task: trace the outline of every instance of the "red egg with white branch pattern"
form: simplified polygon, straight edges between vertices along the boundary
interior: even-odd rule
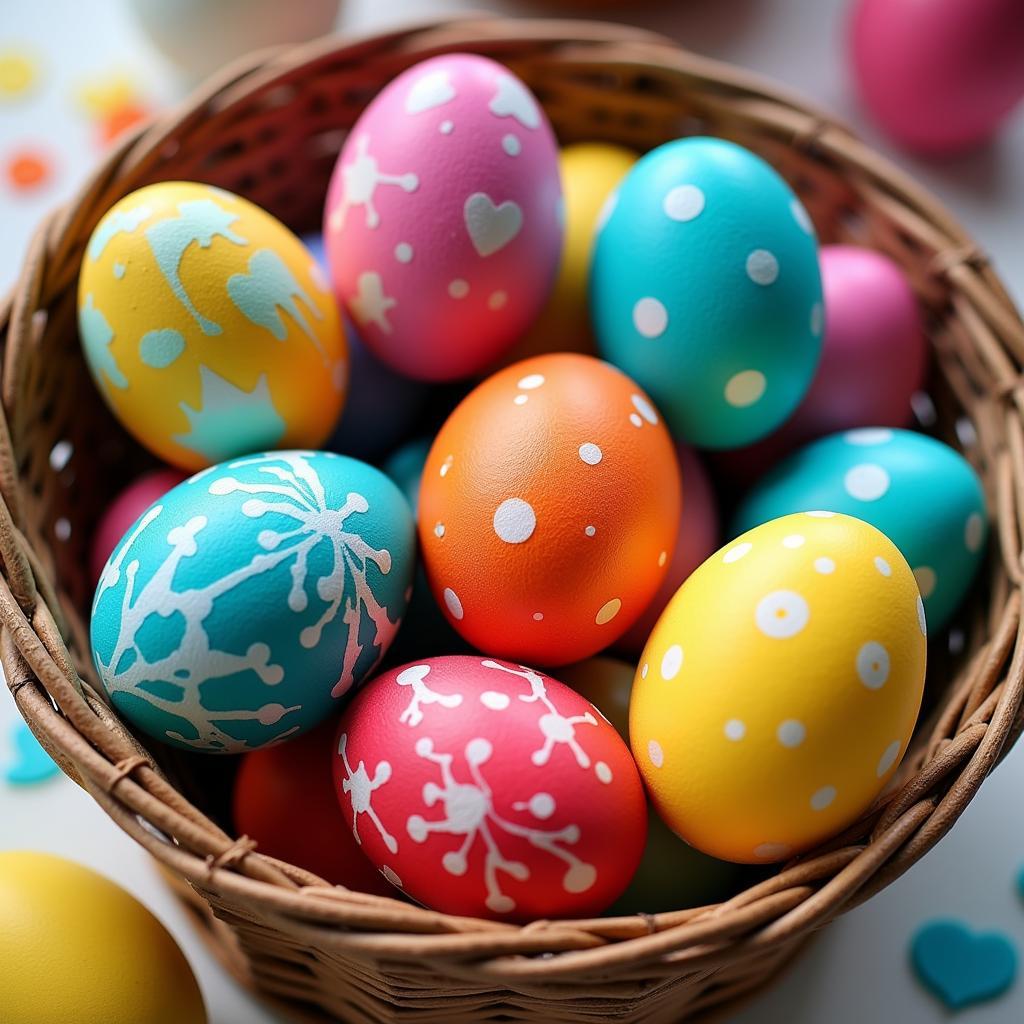
[[[414,662],[382,674],[361,690],[339,723],[333,775],[340,803],[362,848],[388,880],[428,907],[447,913],[519,921],[538,918],[594,915],[608,907],[627,886],[641,858],[646,835],[646,806],[638,772],[626,745],[599,711],[584,698],[550,676],[513,663],[471,656],[446,656]]]

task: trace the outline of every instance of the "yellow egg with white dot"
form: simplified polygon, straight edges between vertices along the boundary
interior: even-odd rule
[[[238,455],[270,449],[319,447],[330,433],[342,409],[348,378],[347,344],[336,301],[312,254],[292,232],[265,210],[230,192],[196,182],[160,182],[131,193],[113,206],[96,226],[83,254],[78,289],[78,319],[83,350],[96,383],[118,419],[148,450],[182,469],[196,470]]]
[[[808,849],[846,828],[865,812],[893,776],[907,748],[921,706],[926,668],[926,622],[915,576],[895,545],[880,531],[856,518],[825,511],[784,516],[748,531],[711,556],[684,583],[655,625],[639,662],[630,702],[630,735],[633,752],[656,810],[679,836],[708,855],[741,863],[771,863]]]

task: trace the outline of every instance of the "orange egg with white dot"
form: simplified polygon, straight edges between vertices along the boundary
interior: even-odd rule
[[[654,628],[641,657],[631,693],[630,736],[633,753],[657,812],[680,837],[706,854],[741,863],[773,863],[810,848],[857,821],[892,778],[906,750],[919,713],[926,667],[926,620],[915,577],[897,547],[875,527],[850,516],[814,510],[774,519],[736,538],[702,564],[679,589]]]
[[[436,437],[425,466],[420,491],[419,524],[421,547],[431,588],[453,627],[472,645],[490,654],[534,664],[559,665],[586,658],[617,640],[647,606],[661,583],[675,541],[680,511],[679,468],[667,429],[648,396],[629,378],[603,360],[560,352],[523,361],[494,374],[469,394],[452,413]]]

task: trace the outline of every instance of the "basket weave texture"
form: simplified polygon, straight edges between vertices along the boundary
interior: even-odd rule
[[[595,23],[483,19],[424,26],[356,41],[327,40],[303,48],[264,52],[228,69],[179,109],[141,129],[112,152],[75,199],[40,225],[14,293],[0,306],[3,415],[0,419],[0,658],[21,713],[67,774],[87,790],[117,824],[152,853],[200,911],[209,939],[236,973],[308,1020],[383,1021],[675,1022],[727,1001],[765,981],[813,930],[892,883],[945,835],[1024,726],[1024,642],[1021,635],[1022,534],[1024,530],[1024,324],[982,254],[938,203],[834,121],[762,80],[684,52],[659,36]],[[194,759],[146,751],[100,699],[88,648],[88,536],[110,490],[147,459],[112,421],[87,374],[75,330],[76,282],[82,251],[96,222],[116,200],[142,185],[166,178],[207,181],[245,195],[300,231],[317,227],[329,174],[345,132],[378,89],[404,68],[435,53],[476,51],[506,63],[534,89],[563,142],[599,139],[645,149],[684,134],[707,133],[733,139],[773,162],[803,198],[824,241],[863,244],[885,251],[905,268],[926,314],[935,355],[933,431],[965,452],[982,476],[996,529],[991,558],[952,638],[933,638],[925,715],[897,779],[862,821],[818,851],[802,856],[724,904],[652,915],[511,925],[448,916],[392,900],[351,892],[259,854],[250,840],[231,837],[188,798]]]

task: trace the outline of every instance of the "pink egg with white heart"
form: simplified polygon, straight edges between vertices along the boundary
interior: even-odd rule
[[[406,70],[376,96],[350,131],[334,172],[325,208],[324,234],[334,287],[367,344],[383,361],[409,376],[426,380],[450,380],[480,372],[516,342],[537,316],[552,286],[562,246],[562,198],[556,139],[545,115],[527,87],[504,66],[482,57],[458,54],[435,57]]]

